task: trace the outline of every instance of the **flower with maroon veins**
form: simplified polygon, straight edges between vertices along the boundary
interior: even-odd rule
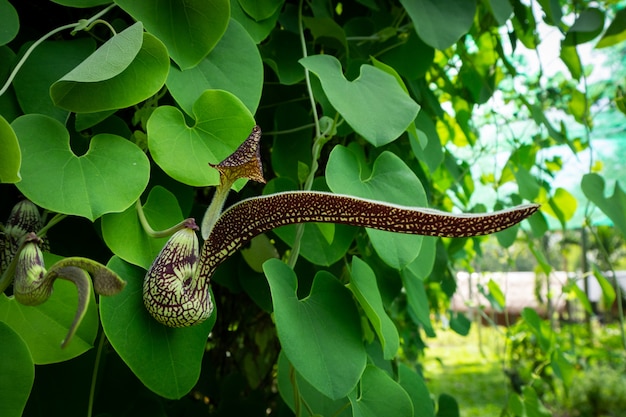
[[[209,317],[213,310],[209,292],[209,282],[216,269],[220,264],[254,237],[279,226],[312,222],[345,224],[401,233],[443,237],[465,237],[485,235],[497,232],[517,224],[537,211],[540,205],[527,204],[491,213],[481,214],[454,214],[427,208],[401,206],[384,202],[325,192],[305,191],[284,192],[245,199],[222,211],[225,199],[234,181],[240,177],[264,182],[259,151],[261,131],[256,125],[249,137],[234,153],[219,164],[212,166],[220,172],[221,182],[202,222],[201,233],[205,239],[196,266],[191,233],[187,232],[185,245],[181,243],[181,235],[172,237],[175,241],[170,248],[168,242],[148,273],[144,287],[144,299],[148,309],[155,319],[168,326],[183,327],[201,323]],[[167,267],[168,261],[177,264],[188,262],[188,267]]]

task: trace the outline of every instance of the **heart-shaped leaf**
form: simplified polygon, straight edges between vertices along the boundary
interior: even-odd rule
[[[52,84],[87,58],[96,48],[95,41],[91,37],[66,41],[46,41],[34,50],[17,74],[13,84],[20,106],[25,114],[34,113],[45,114],[63,122],[67,119],[68,111],[55,106],[50,96],[50,89]]]
[[[107,134],[99,134],[92,138],[87,153],[79,157],[74,154],[70,148],[68,131],[57,121],[44,115],[32,114],[22,116],[15,120],[12,125],[20,143],[22,151],[22,180],[17,186],[22,193],[37,205],[56,212],[81,216],[94,220],[106,213],[123,211],[135,201],[146,187],[149,177],[149,162],[144,153],[134,144],[119,136]]]
[[[0,380],[0,414],[5,417],[21,417],[34,382],[34,365],[28,347],[22,338],[7,324],[0,320],[0,350],[3,356],[3,360],[0,360],[0,373],[3,377]]]
[[[198,99],[193,107],[195,122],[193,128],[186,125],[184,116],[177,108],[169,106],[160,106],[152,114],[147,125],[149,150],[156,163],[171,177],[183,183],[194,186],[219,185],[219,175],[217,170],[209,167],[208,163],[217,164],[234,152],[241,143],[247,138],[255,123],[252,115],[239,99],[229,92],[221,90],[207,90]]]
[[[467,33],[473,24],[475,12],[477,7],[476,0],[399,0],[404,7],[414,23],[416,31],[422,40],[429,45],[437,49],[443,50],[454,44],[463,34]]]
[[[278,8],[273,15],[264,20],[258,21],[254,19],[243,10],[238,0],[230,0],[231,10],[231,18],[236,20],[245,28],[256,44],[258,44],[263,41],[276,26],[276,23],[281,13],[281,8]]]
[[[112,346],[137,377],[151,390],[167,399],[178,399],[188,393],[198,381],[207,338],[216,320],[215,310],[209,319],[200,325],[182,328],[167,327],[159,323],[150,316],[142,301],[143,281],[146,271],[123,261],[119,258],[113,257],[107,266],[127,281],[127,285],[122,292],[113,297],[102,297],[100,304],[100,311],[103,329]]]
[[[373,165],[371,175],[367,178],[362,178],[361,173],[368,170],[354,153],[344,146],[336,146],[330,154],[326,170],[327,184],[334,193],[345,194],[373,200],[384,201],[407,206],[426,207],[427,203],[425,192],[420,181],[411,170],[399,157],[389,152],[383,152],[376,160]],[[366,230],[377,253],[386,263],[397,269],[402,269],[416,258],[420,251],[423,237],[418,235],[408,235],[370,229]]]
[[[355,255],[352,259],[352,268],[350,274],[351,277],[349,287],[355,296],[373,327],[382,345],[384,358],[390,360],[395,356],[399,347],[399,336],[396,327],[385,311],[380,293],[377,286],[375,273],[367,264]]]
[[[115,0],[117,4],[134,18],[144,24],[148,32],[152,33],[165,43],[168,51],[174,61],[183,69],[188,69],[198,64],[216,45],[224,33],[228,25],[230,14],[230,7],[229,0]]]
[[[102,231],[104,240],[111,251],[125,261],[143,268],[148,269],[169,238],[153,238],[147,234],[139,221],[136,207],[133,205],[122,213],[106,214],[102,219]],[[173,226],[183,220],[183,214],[174,195],[162,187],[156,186],[151,190],[143,209],[145,215],[149,223],[154,230],[163,230]]]
[[[621,188],[618,181],[615,185],[614,191],[612,196],[608,198],[604,197],[605,184],[604,179],[597,174],[585,174],[580,185],[586,197],[590,200],[605,214],[613,221],[615,225],[621,232],[623,236],[626,236],[626,194]]]
[[[324,92],[332,105],[355,131],[374,146],[381,146],[398,138],[414,120],[418,112],[419,107],[402,88],[393,76],[370,65],[362,65],[359,77],[353,81],[348,81],[342,73],[341,63],[334,57],[330,55],[314,55],[302,59],[298,62],[318,77]]]
[[[167,49],[160,40],[148,33],[143,33],[141,47],[132,61],[127,65],[128,55],[132,55],[137,45],[136,32],[142,27],[137,24],[112,38],[80,65],[51,86],[50,94],[55,105],[72,112],[83,113],[98,112],[128,107],[138,103],[155,94],[165,83],[169,69],[169,57]],[[102,70],[93,70],[102,66]]]
[[[322,271],[315,276],[310,295],[300,301],[297,296],[297,278],[292,269],[278,259],[270,259],[263,266],[271,290],[278,336],[284,352],[297,371],[316,389],[330,398],[335,400],[344,397],[353,390],[362,373],[366,363],[366,352],[362,342],[360,318],[350,292],[330,273]]]
[[[66,348],[61,349],[61,343],[65,338],[69,328],[74,319],[78,301],[76,288],[74,284],[65,280],[57,280],[54,285],[54,290],[50,298],[45,302],[37,306],[26,306],[19,303],[12,297],[0,293],[0,321],[6,323],[14,329],[27,344],[35,364],[46,364],[66,361],[80,355],[92,347],[98,330],[98,317],[93,291],[91,297],[87,311],[79,327]]]
[[[0,148],[2,151],[0,154],[0,183],[15,183],[20,181],[21,152],[17,138],[10,124],[0,114]]]
[[[384,371],[372,365],[368,365],[365,370],[362,377],[360,390],[354,390],[349,396],[353,411],[353,416],[370,417],[376,417],[384,415],[403,416],[413,416],[413,406],[410,398],[406,391]]]
[[[193,105],[204,91],[210,89],[221,89],[231,92],[243,102],[251,113],[255,113],[260,100],[263,83],[263,66],[257,46],[242,26],[236,21],[231,18],[227,31],[209,55],[192,68],[182,71],[172,65],[167,81],[167,87],[178,104],[189,115],[193,115]]]

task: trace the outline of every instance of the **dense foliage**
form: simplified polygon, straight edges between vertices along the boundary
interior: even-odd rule
[[[236,182],[227,203],[258,195],[289,190],[325,190],[404,205],[431,207],[453,212],[486,212],[526,202],[542,203],[542,210],[523,225],[496,234],[497,253],[513,262],[515,248],[523,248],[547,277],[560,266],[551,262],[545,237],[550,228],[586,227],[596,251],[589,270],[602,286],[606,309],[621,298],[603,273],[614,266],[604,243],[626,235],[626,194],[603,170],[592,151],[594,122],[610,119],[624,134],[626,9],[618,1],[424,0],[297,1],[265,0],[63,0],[36,3],[0,0],[0,214],[3,221],[23,195],[42,209],[49,251],[44,254],[48,266],[61,258],[80,256],[105,264],[128,283],[120,294],[108,297],[91,296],[84,319],[67,348],[59,347],[76,312],[76,292],[70,283],[58,281],[51,299],[36,307],[20,305],[9,289],[0,296],[0,413],[4,415],[198,415],[459,416],[457,403],[450,395],[432,399],[418,363],[425,336],[435,337],[434,317],[444,318],[453,330],[466,335],[472,321],[448,306],[456,288],[455,271],[479,268],[487,237],[450,239],[395,234],[342,225],[314,224],[286,226],[261,236],[218,268],[213,280],[214,314],[200,326],[172,329],[155,322],[146,312],[141,296],[143,278],[168,237],[152,238],[138,219],[142,212],[154,230],[166,229],[191,216],[201,220],[219,182],[218,171],[211,167],[232,153],[258,123],[264,131],[261,153],[267,184]],[[573,356],[553,326],[528,308],[521,317],[528,338],[513,347],[543,357],[540,369],[520,360],[520,372],[529,372],[526,384],[512,391],[504,415],[550,415],[542,384],[528,383],[547,371],[558,397],[567,398],[581,367],[595,364]],[[562,71],[550,75],[527,60],[540,50],[546,28],[559,32],[559,42],[551,58],[563,63]],[[564,167],[564,154],[579,157],[590,152],[588,168],[576,179],[582,194],[552,184]],[[607,52],[612,78],[592,83],[593,62],[588,61],[588,45]],[[492,282],[484,292],[494,309],[505,306],[504,293]],[[563,290],[591,313],[585,293],[570,281]],[[599,212],[613,224],[605,240],[592,226]]]

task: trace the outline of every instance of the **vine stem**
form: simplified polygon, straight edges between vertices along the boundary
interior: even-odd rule
[[[321,149],[328,139],[325,134],[322,134],[314,96],[311,84],[310,73],[307,68],[304,68],[305,76],[305,81],[314,120],[315,134],[315,138],[312,150],[312,165],[303,188],[306,191],[310,191],[314,180],[315,174],[318,168],[318,161]],[[287,263],[293,270],[299,256],[301,241],[304,231],[304,224],[297,224],[296,231],[295,239]],[[298,26],[303,58],[307,58],[308,54],[304,33],[303,22],[303,0],[300,0],[298,10]]]
[[[34,42],[26,51],[22,57],[18,62],[9,76],[3,87],[0,90],[0,96],[2,96],[8,89],[17,74],[28,58],[36,48],[48,38],[62,31],[69,29],[85,28],[105,14],[114,7],[116,7],[116,4],[112,4],[107,7],[90,18],[86,20],[82,20],[78,22],[61,26],[50,31]]]
[[[100,336],[97,349],[96,356],[94,363],[94,367],[92,375],[90,390],[89,395],[87,413],[87,417],[91,417],[93,413],[93,407],[95,396],[95,392],[98,375],[98,371],[102,355],[103,347],[104,347],[105,335],[103,331]]]

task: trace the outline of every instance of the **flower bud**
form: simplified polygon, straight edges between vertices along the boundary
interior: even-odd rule
[[[52,290],[52,283],[45,279],[46,271],[42,252],[40,248],[41,240],[34,233],[30,233],[27,237],[24,245],[18,256],[14,279],[13,290],[15,298],[18,302],[24,305],[37,305],[43,303],[50,297]]]
[[[143,291],[144,304],[151,315],[159,322],[171,327],[182,327],[206,319],[210,314],[213,308],[208,289],[208,283],[199,282],[196,275],[199,253],[199,242],[195,231],[199,229],[193,219],[189,219],[186,223],[184,228],[174,233],[164,246],[148,271],[144,280]]]
[[[18,202],[12,209],[4,229],[4,231],[0,237],[0,274],[6,270],[17,251],[20,244],[20,240],[27,232],[37,232],[42,226],[41,218],[38,207],[26,198]]]

